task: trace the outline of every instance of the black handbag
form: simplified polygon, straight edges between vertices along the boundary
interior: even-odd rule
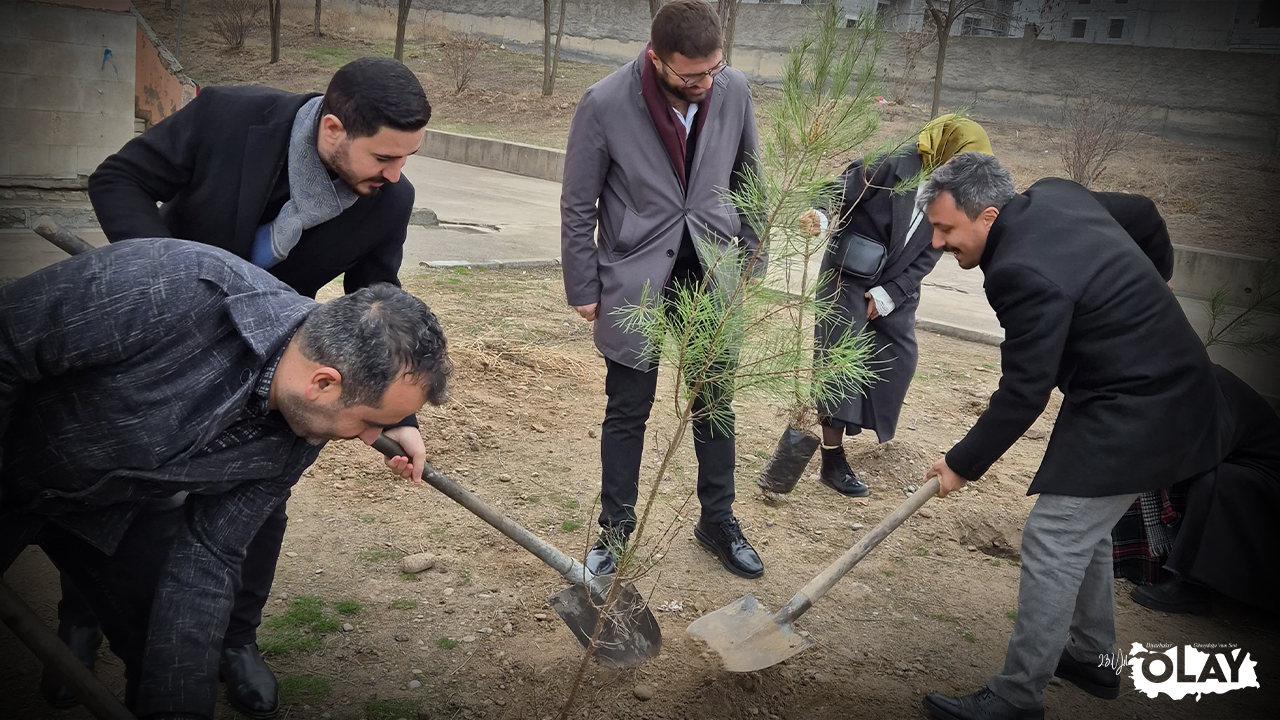
[[[844,273],[861,280],[872,281],[878,278],[886,265],[888,252],[885,245],[858,233],[846,229],[838,238],[835,255],[835,265]]]

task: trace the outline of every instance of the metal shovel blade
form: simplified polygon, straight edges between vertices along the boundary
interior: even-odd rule
[[[695,621],[686,628],[707,643],[709,647],[720,655],[725,669],[734,672],[751,672],[771,666],[805,650],[814,644],[812,640],[799,634],[789,622],[778,622],[776,616],[760,603],[754,595],[749,594]]]
[[[659,654],[661,647],[661,632],[655,617],[642,596],[631,584],[620,585],[612,607],[605,615],[594,657],[598,663],[607,667],[624,668],[636,666]],[[549,599],[549,603],[570,629],[584,647],[589,647],[606,601],[612,576],[596,576],[586,584],[576,584],[554,593]]]

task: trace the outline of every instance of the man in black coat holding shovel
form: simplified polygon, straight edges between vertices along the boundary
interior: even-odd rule
[[[1099,666],[1115,644],[1111,529],[1140,492],[1163,487],[1214,468],[1222,459],[1225,406],[1211,361],[1166,283],[1172,272],[1172,250],[1164,224],[1151,202],[1140,196],[1092,192],[1067,180],[1047,179],[1016,195],[1011,175],[992,156],[960,154],[936,171],[919,193],[934,228],[934,246],[954,254],[963,269],[983,268],[986,294],[1005,331],[1000,385],[974,427],[925,476],[939,478],[941,497],[979,479],[1041,414],[1055,385],[1065,396],[1045,456],[1028,492],[1039,495],[1024,528],[1018,612],[1002,671],[977,693],[957,699],[930,692],[923,705],[935,717],[955,720],[1043,718],[1043,690],[1055,674],[1104,699],[1118,697],[1119,674]]]
[[[400,174],[406,160],[419,146],[432,110],[417,78],[402,63],[386,58],[369,57],[354,61],[335,72],[325,94],[294,94],[263,87],[209,87],[187,106],[132,141],[102,163],[89,180],[89,195],[104,231],[111,242],[135,237],[172,237],[195,240],[229,250],[263,268],[301,294],[310,297],[341,274],[347,293],[380,282],[397,285],[406,232],[414,201],[414,187]],[[287,522],[286,505],[281,502],[249,548],[222,654],[222,671],[233,707],[251,718],[271,718],[278,712],[278,684],[257,650],[256,632],[271,586]],[[64,589],[59,632],[75,653],[92,658],[101,635],[72,590]],[[419,480],[426,450],[412,415],[386,433],[411,456],[387,461],[395,473]],[[41,689],[54,706],[75,705],[75,699],[47,672]]]

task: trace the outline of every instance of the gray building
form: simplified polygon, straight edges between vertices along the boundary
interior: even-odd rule
[[[1023,1],[1020,5],[1025,28],[1042,38],[1070,42],[1085,42],[1172,48],[1232,51],[1280,52],[1280,0],[1054,0]]]

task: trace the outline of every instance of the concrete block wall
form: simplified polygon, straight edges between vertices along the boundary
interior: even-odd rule
[[[116,151],[133,136],[136,30],[136,18],[127,11],[35,2],[0,2],[0,128],[0,178],[73,178],[90,174],[106,156]]]
[[[1178,141],[1268,153],[1280,152],[1280,55],[976,37],[953,37],[949,42],[942,97],[944,107],[968,107],[977,115],[1055,124],[1060,120],[1063,100],[1078,78],[1088,80],[1090,91],[1120,96],[1133,86],[1148,111],[1149,132]],[[567,0],[562,52],[566,58],[618,64],[634,59],[647,41],[650,22],[646,4],[637,0]],[[816,21],[814,6],[752,3],[740,6],[731,63],[753,80],[769,82],[778,80],[788,51]],[[470,31],[503,42],[514,49],[542,52],[541,3],[536,0],[415,0],[415,8],[426,10],[429,23],[456,31]],[[879,63],[884,93],[890,93],[903,73],[903,53],[896,35],[889,34]],[[913,78],[911,101],[927,104],[931,98],[934,54],[931,47],[919,61]],[[372,11],[374,0],[334,0],[336,5]]]

